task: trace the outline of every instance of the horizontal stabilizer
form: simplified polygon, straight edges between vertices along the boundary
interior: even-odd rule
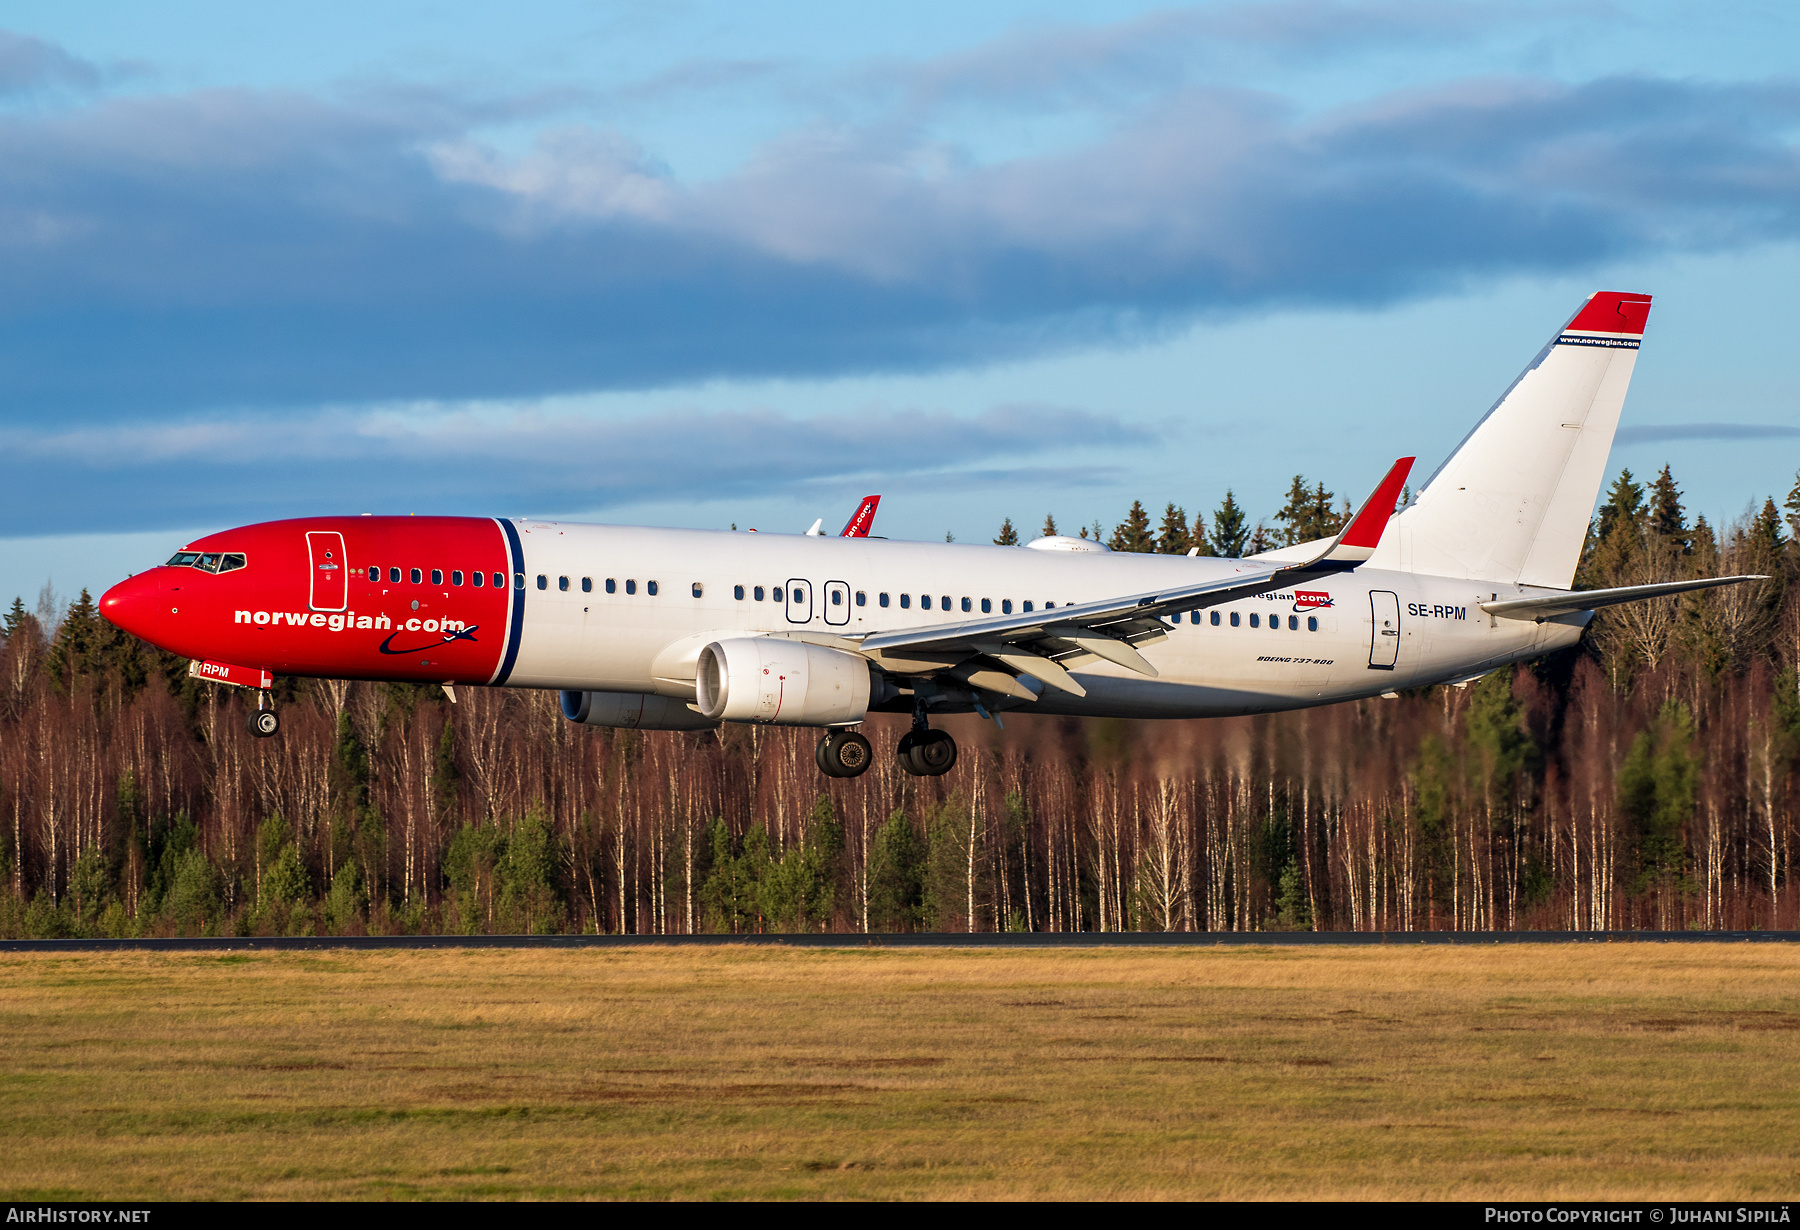
[[[1495,601],[1478,604],[1484,612],[1497,617],[1541,622],[1554,616],[1597,609],[1602,607],[1768,578],[1762,575],[1741,575],[1567,593],[1537,598]]]

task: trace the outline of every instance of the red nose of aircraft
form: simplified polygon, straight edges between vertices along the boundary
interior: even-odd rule
[[[107,590],[100,600],[100,613],[114,625],[142,639],[153,643],[165,612],[165,596],[157,569],[130,577]]]

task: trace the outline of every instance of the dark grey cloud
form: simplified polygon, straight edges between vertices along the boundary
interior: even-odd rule
[[[1786,85],[1721,86],[1631,77],[1572,86],[1538,80],[1467,81],[1306,118],[1268,94],[1183,87],[1121,117],[1105,135],[1077,148],[982,165],[904,127],[807,128],[769,145],[725,179],[686,185],[620,132],[578,126],[544,133],[528,153],[502,153],[477,138],[482,126],[535,105],[398,90],[349,102],[245,90],[106,99],[48,114],[0,115],[0,422],[140,420],[212,410],[414,399],[519,397],[731,377],[925,369],[1159,331],[1196,318],[1287,305],[1377,305],[1502,274],[1577,269],[1632,253],[1727,247],[1796,234],[1800,176],[1792,134],[1800,93]]]
[[[1107,416],[1054,406],[1001,406],[972,419],[916,410],[886,414],[868,409],[825,418],[797,418],[772,411],[722,412],[677,409],[626,419],[503,407],[403,409],[294,416],[267,413],[134,426],[88,425],[32,430],[0,430],[0,486],[9,493],[4,536],[238,523],[284,516],[347,511],[535,514],[702,497],[711,500],[835,489],[845,481],[867,482],[874,491],[998,482],[1005,475],[1069,487],[1112,474],[1104,466],[1046,467],[1041,458],[1074,447],[1085,452],[1154,443],[1154,436]]]
[[[1625,427],[1618,430],[1615,441],[1622,445],[1629,445],[1701,440],[1734,441],[1749,441],[1800,438],[1800,427],[1759,424],[1707,423],[1692,423]]]

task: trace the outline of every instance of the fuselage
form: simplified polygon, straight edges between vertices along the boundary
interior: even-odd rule
[[[191,545],[195,564],[158,566],[107,591],[102,609],[110,620],[177,654],[294,675],[694,697],[694,663],[703,646],[726,637],[787,636],[850,649],[862,635],[1100,600],[1234,574],[1238,563],[1222,559],[469,518],[364,516],[259,523],[207,536]],[[1137,646],[1158,673],[1154,678],[1100,660],[1072,668],[1087,696],[1052,690],[1010,705],[1044,713],[1144,717],[1214,716],[1304,707],[1466,677],[1575,643],[1588,617],[1585,613],[1540,623],[1490,618],[1476,604],[1524,594],[1516,587],[1361,567],[1298,589],[1273,591],[1163,621],[1166,636]]]

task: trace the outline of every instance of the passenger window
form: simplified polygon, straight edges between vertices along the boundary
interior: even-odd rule
[[[582,577],[580,583],[582,593],[591,593],[593,588],[593,583],[591,577]]]
[[[991,613],[992,607],[991,600],[987,598],[982,598],[980,604],[982,613]]]
[[[830,600],[832,605],[842,605],[842,595],[841,591],[833,589],[830,593]]]
[[[941,609],[948,611],[952,609],[952,598],[948,595],[941,596]],[[967,599],[964,599],[964,611],[969,609]]]
[[[1025,613],[1030,613],[1034,610],[1034,606],[1033,602],[1029,600],[1022,601],[1022,611]]]
[[[650,596],[656,596],[658,593],[658,583],[654,580],[646,581],[646,593]]]
[[[464,581],[463,573],[459,570],[452,570],[451,575],[451,581],[453,586],[462,586]]]
[[[1307,619],[1307,630],[1310,632],[1316,632],[1318,629],[1318,621],[1316,617],[1310,616]]]
[[[932,600],[931,596],[927,594],[920,595],[920,603],[921,609],[928,610],[932,608]]]
[[[855,605],[859,607],[865,607],[867,604],[866,593],[863,591],[856,591],[855,598]]]
[[[627,595],[635,595],[636,591],[636,583],[635,579],[627,579],[625,583],[625,591]]]
[[[478,571],[471,574],[471,582],[476,587],[483,587],[485,579],[485,574]]]
[[[691,585],[691,596],[697,599],[703,597],[703,583],[696,582]]]
[[[562,592],[568,592],[570,585],[569,578],[565,575],[558,578],[558,589]]]
[[[517,571],[514,575],[514,590],[523,591],[526,587],[526,574]],[[496,580],[503,574],[496,573]]]
[[[761,586],[755,586],[753,589],[753,596],[754,600],[760,602],[765,600],[765,589]]]
[[[617,587],[616,579],[611,578],[607,578],[604,583],[605,593],[612,594],[616,593]]]
[[[1230,614],[1230,626],[1235,627],[1240,626],[1240,613],[1233,610]]]
[[[785,602],[783,591],[781,587],[773,587],[771,590],[772,600],[776,602]]]
[[[379,582],[381,570],[379,566],[370,566],[367,571],[368,580],[371,582]]]
[[[1008,600],[1002,600],[1002,614],[1011,614],[1013,605],[1012,602],[1009,598]]]
[[[1054,609],[1056,605],[1054,602],[1045,602],[1045,609],[1048,610]]]
[[[1298,630],[1299,622],[1298,616],[1290,615],[1288,618],[1288,624],[1289,630]]]
[[[1249,615],[1249,625],[1251,628],[1255,628],[1259,627],[1259,616],[1256,612]]]
[[[901,609],[909,609],[911,600],[909,594],[901,593],[899,602]]]
[[[889,607],[890,598],[888,592],[882,592],[878,594],[878,604],[881,608],[885,608]]]
[[[741,601],[745,598],[745,587],[741,585],[734,585],[734,599]]]
[[[410,569],[410,581],[414,584],[420,584],[422,581],[422,573],[420,569],[415,567]]]
[[[398,584],[401,580],[401,569],[397,567],[390,567],[388,571],[389,581],[390,584]]]
[[[441,586],[443,583],[443,570],[434,568],[431,572],[431,583],[435,586]]]
[[[1221,622],[1221,613],[1215,610],[1209,613],[1209,621],[1212,626],[1219,626]]]
[[[536,579],[536,586],[540,591],[547,590],[548,585],[547,576],[543,574],[539,574]]]

